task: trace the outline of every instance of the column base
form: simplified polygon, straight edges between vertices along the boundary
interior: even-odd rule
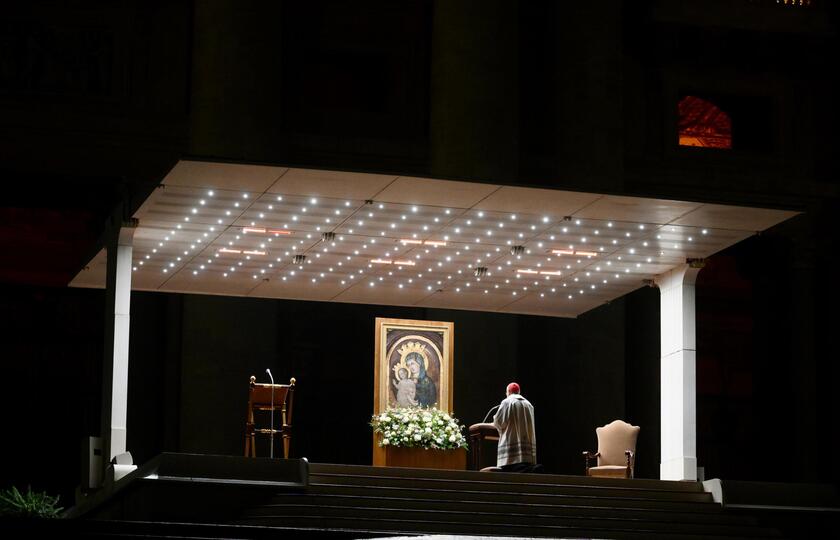
[[[664,461],[660,465],[660,479],[665,480],[690,481],[697,481],[697,457],[679,457]]]

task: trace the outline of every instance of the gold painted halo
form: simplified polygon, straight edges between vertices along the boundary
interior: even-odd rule
[[[424,368],[428,373],[429,367],[429,362],[428,353],[426,349],[426,345],[416,341],[409,341],[401,346],[397,351],[400,355],[400,361],[397,365],[407,366],[406,358],[411,354],[415,353],[420,355],[423,359]]]
[[[399,376],[399,369],[406,369],[407,373],[409,373],[408,378],[410,378],[410,370],[405,362],[405,358],[401,358],[399,362],[394,364],[392,368],[394,375],[395,379],[400,380],[404,379]]]

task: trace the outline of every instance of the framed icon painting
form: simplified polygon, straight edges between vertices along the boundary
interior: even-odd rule
[[[453,402],[453,373],[454,323],[449,322],[376,318],[375,326],[374,405],[374,414],[379,414],[390,407],[423,407],[434,408],[451,413]],[[377,465],[378,445],[374,441],[374,465]]]

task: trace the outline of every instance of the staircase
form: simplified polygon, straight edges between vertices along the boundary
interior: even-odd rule
[[[740,538],[779,538],[780,532],[757,522],[753,514],[725,511],[699,483],[640,479],[626,480],[538,474],[491,473],[309,463],[298,460],[245,459],[240,457],[164,454],[131,476],[113,494],[74,512],[79,519],[59,520],[66,525],[52,524],[43,532],[60,535],[61,528],[77,537],[212,538],[270,539],[280,534],[288,538],[369,538],[389,536],[435,534],[516,537],[649,539]]]
[[[258,506],[250,509],[236,522],[243,525],[280,526],[305,529],[315,526],[364,533],[409,534],[459,534],[521,537],[670,538],[758,538],[779,537],[778,531],[761,527],[750,517],[727,515],[697,483],[593,478],[569,476],[430,470],[322,464],[311,464],[308,490],[300,493],[280,493]]]

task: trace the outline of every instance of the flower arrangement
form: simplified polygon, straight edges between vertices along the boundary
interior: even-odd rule
[[[434,408],[409,407],[405,408],[389,408],[381,414],[372,416],[370,424],[375,432],[381,434],[380,446],[409,447],[439,449],[454,449],[467,447],[467,441],[462,431],[464,427],[458,420],[447,413]]]

